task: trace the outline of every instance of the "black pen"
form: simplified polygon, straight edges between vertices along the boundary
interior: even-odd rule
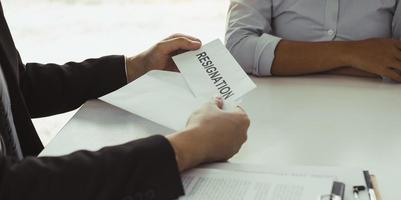
[[[354,186],[353,189],[354,198],[357,199],[359,198],[359,192],[366,190],[366,187],[364,186]]]
[[[364,176],[365,178],[366,184],[368,191],[370,199],[371,200],[376,200],[376,196],[375,191],[374,191],[372,182],[370,173],[368,172],[370,171],[363,171]]]

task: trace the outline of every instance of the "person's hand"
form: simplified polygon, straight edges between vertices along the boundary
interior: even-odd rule
[[[201,46],[201,41],[194,37],[181,34],[175,34],[158,43],[149,49],[136,56],[131,57],[127,58],[126,62],[127,66],[127,77],[129,82],[130,82],[141,76],[149,71],[153,70],[157,70],[178,71],[178,70],[172,59],[172,56],[182,53],[186,51],[199,49]]]
[[[206,104],[192,115],[188,121],[186,129],[183,131],[167,136],[175,151],[177,161],[180,171],[186,170],[196,166],[202,163],[206,163],[218,161],[224,161],[229,159],[239,151],[242,145],[247,139],[247,131],[250,125],[250,121],[247,115],[242,109],[238,107],[233,111],[222,111],[223,101],[221,98],[216,98],[215,102],[211,102]]]
[[[351,42],[347,51],[346,54],[347,59],[352,66],[353,67],[360,70],[386,77],[398,82],[401,82],[401,41],[397,40],[387,39],[369,39],[367,40]]]

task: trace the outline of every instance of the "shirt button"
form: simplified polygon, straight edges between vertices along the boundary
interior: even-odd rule
[[[330,36],[334,35],[335,31],[333,29],[329,29],[327,32],[329,36],[330,34]]]

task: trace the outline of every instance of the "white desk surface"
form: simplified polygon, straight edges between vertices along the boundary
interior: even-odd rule
[[[243,100],[242,106],[248,113],[252,122],[249,132],[249,138],[239,154],[230,161],[240,163],[286,165],[314,165],[355,167],[363,169],[369,169],[378,176],[380,190],[385,200],[401,199],[401,193],[399,189],[401,177],[401,104],[401,85],[384,83],[379,80],[337,76],[307,76],[292,78],[253,78],[258,87]],[[102,147],[118,144],[155,134],[167,134],[173,131],[99,100],[94,100],[86,103],[45,149],[41,155],[51,156],[67,154],[80,149],[97,150]]]

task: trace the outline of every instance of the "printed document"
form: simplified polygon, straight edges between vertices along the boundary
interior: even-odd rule
[[[235,102],[239,101],[241,97],[255,88],[256,86],[253,82],[243,70],[226,48],[221,41],[217,39],[205,45],[198,50],[184,53],[173,57],[173,59],[193,93],[198,98],[208,98],[214,96],[220,96],[229,102]]]
[[[182,178],[186,196],[181,197],[180,200],[205,200],[203,199],[233,200],[316,200],[325,195],[330,194],[334,178],[325,178],[303,177],[274,175],[272,174],[231,171],[212,169],[194,169],[182,175]]]
[[[257,164],[235,163],[231,162],[229,163],[216,163],[205,165],[200,166],[201,168],[212,169],[217,169],[227,171],[239,172],[252,173],[257,173],[290,177],[306,178],[329,179],[336,181],[344,182],[346,184],[344,200],[349,200],[354,199],[353,190],[351,186],[358,185],[362,185],[366,184],[365,180],[363,176],[361,168],[349,167],[337,167],[319,166],[281,165],[275,165],[271,163],[262,165]],[[361,193],[358,200],[369,200],[367,193]],[[327,198],[323,199],[327,200]]]

